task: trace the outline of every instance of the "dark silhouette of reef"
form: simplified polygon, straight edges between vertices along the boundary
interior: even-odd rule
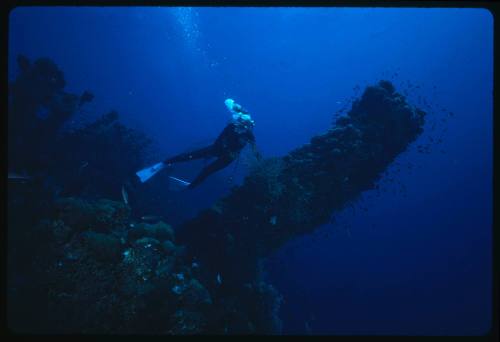
[[[158,207],[158,203],[163,203],[164,191],[159,191],[157,187],[148,187],[147,195],[135,192],[137,186],[134,172],[156,157],[153,141],[142,132],[127,127],[120,122],[117,111],[111,111],[95,121],[79,127],[68,127],[68,122],[80,113],[81,108],[93,100],[94,95],[86,89],[80,96],[63,91],[66,84],[63,73],[54,62],[47,58],[41,58],[32,63],[21,54],[17,59],[19,70],[17,78],[9,84],[9,112],[8,157],[9,171],[29,175],[34,183],[46,192],[44,203],[58,196],[79,196],[87,198],[98,198],[102,197],[122,201],[122,186],[129,196],[137,216],[146,213],[153,207]],[[163,179],[163,189],[166,183]]]
[[[55,201],[52,215],[30,226],[8,224],[10,229],[23,229],[17,234],[17,241],[9,241],[8,310],[10,328],[17,332],[48,333],[170,334],[251,333],[272,333],[277,330],[272,321],[277,319],[280,297],[271,285],[261,282],[253,282],[245,285],[245,298],[237,302],[220,293],[217,302],[199,278],[203,265],[187,261],[185,247],[178,244],[172,227],[160,221],[153,224],[136,222],[130,218],[130,208],[123,203],[105,199],[93,200],[84,200],[74,197],[63,197]]]
[[[85,333],[176,333],[199,332],[204,323],[206,307],[212,303],[209,293],[196,279],[191,268],[183,264],[179,256],[183,251],[176,243],[173,229],[162,221],[152,225],[140,223],[130,230],[130,208],[122,203],[104,199],[89,201],[69,197],[57,199],[53,217],[41,220],[25,234],[24,239],[36,241],[31,251],[33,256],[31,281],[36,282],[24,285],[39,289],[35,294],[28,291],[11,294],[10,300],[18,305],[9,307],[14,329],[20,331],[31,328],[38,332]],[[25,310],[30,307],[39,310],[32,313],[36,327],[25,326]],[[187,327],[190,319],[196,319],[196,325]]]
[[[19,74],[15,81],[9,84],[9,112],[8,121],[9,135],[8,140],[9,164],[17,168],[35,170],[44,168],[50,161],[49,151],[54,145],[59,130],[75,111],[79,100],[77,95],[67,93],[63,90],[66,84],[63,73],[50,59],[41,58],[32,63],[25,57],[20,55],[17,60],[19,67]]]
[[[332,213],[355,201],[361,192],[371,188],[384,170],[421,132],[425,113],[407,103],[388,80],[366,88],[360,99],[354,101],[351,111],[324,134],[313,137],[309,143],[292,151],[282,158],[270,158],[256,164],[240,186],[234,187],[230,194],[176,229],[161,221],[145,223],[138,218],[154,205],[160,213],[165,202],[165,180],[160,175],[148,185],[138,186],[133,173],[148,163],[148,157],[154,153],[151,140],[145,134],[121,125],[117,112],[111,112],[90,124],[70,130],[64,128],[68,120],[86,103],[92,101],[93,95],[86,90],[81,97],[64,92],[64,75],[50,59],[40,59],[32,63],[25,57],[19,56],[19,76],[9,85],[9,170],[23,171],[33,177],[25,183],[9,182],[8,197],[8,323],[15,332],[147,334],[279,334],[282,328],[279,313],[282,297],[262,276],[261,260],[290,239],[309,232],[329,219]]]

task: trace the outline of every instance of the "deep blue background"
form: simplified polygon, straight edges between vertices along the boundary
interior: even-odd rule
[[[282,155],[330,127],[335,112],[346,106],[356,90],[384,78],[392,79],[400,92],[407,88],[407,81],[420,87],[410,92],[410,101],[417,105],[421,96],[435,109],[429,115],[424,134],[392,165],[381,181],[381,193],[367,192],[354,207],[338,214],[337,224],[320,227],[314,234],[294,239],[269,259],[267,276],[285,297],[281,312],[285,333],[340,334],[485,334],[491,326],[492,184],[492,121],[493,19],[489,11],[478,9],[237,8],[89,8],[16,8],[10,15],[9,52],[9,79],[16,74],[15,58],[19,52],[31,58],[51,57],[65,73],[68,91],[80,93],[89,88],[96,96],[86,110],[87,121],[116,108],[127,125],[144,130],[156,140],[163,155],[170,155],[207,142],[218,134],[230,118],[222,101],[230,96],[247,108],[256,121],[255,136],[264,157]],[[232,165],[211,178],[180,203],[191,203],[191,216],[229,189],[224,180],[235,170]],[[434,121],[440,124],[443,142],[428,154],[417,154],[415,146],[438,134],[429,128]],[[237,168],[241,179],[246,167]],[[454,112],[451,118],[442,108]]]

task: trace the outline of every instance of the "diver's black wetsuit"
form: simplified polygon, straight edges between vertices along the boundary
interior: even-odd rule
[[[229,123],[224,129],[212,145],[193,151],[177,155],[164,161],[167,165],[172,163],[188,161],[201,158],[216,157],[217,159],[205,167],[189,186],[189,188],[193,188],[198,185],[207,177],[211,174],[225,167],[235,160],[239,154],[239,153],[247,143],[255,143],[255,138],[251,130],[252,129],[246,129],[240,126],[237,126],[233,123]]]

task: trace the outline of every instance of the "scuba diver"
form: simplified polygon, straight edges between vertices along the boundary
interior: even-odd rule
[[[213,144],[203,148],[177,155],[136,173],[142,182],[145,182],[158,172],[166,167],[170,167],[174,163],[190,161],[196,159],[215,157],[216,160],[207,165],[191,183],[179,179],[171,176],[170,178],[191,189],[197,186],[202,182],[210,175],[226,167],[238,157],[241,150],[249,143],[252,148],[252,150],[257,159],[261,159],[260,153],[256,150],[255,139],[252,130],[255,124],[248,112],[242,106],[238,104],[232,99],[225,99],[225,105],[232,114],[232,120],[219,135]]]

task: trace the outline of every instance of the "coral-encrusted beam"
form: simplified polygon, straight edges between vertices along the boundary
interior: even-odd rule
[[[220,275],[226,286],[239,286],[257,276],[259,258],[279,247],[290,238],[309,231],[328,221],[334,211],[338,210],[357,197],[364,191],[372,188],[384,169],[421,133],[426,113],[408,104],[404,96],[396,92],[393,85],[387,81],[380,81],[377,85],[367,87],[361,97],[354,102],[348,114],[336,120],[335,125],[324,134],[313,137],[309,143],[292,151],[282,158],[271,158],[259,163],[245,179],[242,185],[234,188],[228,196],[218,201],[213,207],[202,212],[179,229],[179,238],[188,248],[189,254],[196,257],[205,264],[207,279]]]

